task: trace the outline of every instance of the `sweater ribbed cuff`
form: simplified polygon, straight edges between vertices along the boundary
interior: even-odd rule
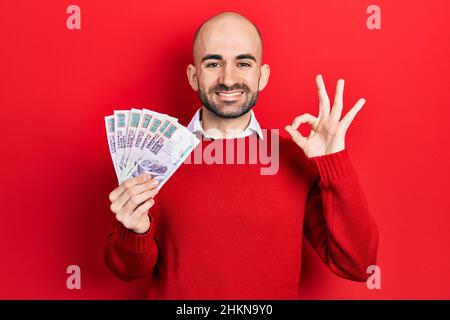
[[[151,223],[150,228],[145,234],[138,234],[130,230],[123,226],[123,224],[116,220],[116,230],[119,240],[129,247],[135,251],[146,251],[149,247],[153,238],[154,234],[154,230],[153,223]]]
[[[316,167],[319,173],[321,180],[325,183],[347,176],[352,175],[354,171],[349,159],[349,157],[346,149],[326,155],[313,157],[309,159],[312,164]]]

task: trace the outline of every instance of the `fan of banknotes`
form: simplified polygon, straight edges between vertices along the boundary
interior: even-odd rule
[[[139,175],[143,173],[149,173],[159,181],[158,190],[167,181],[195,148],[200,141],[194,134],[185,127],[179,124],[177,119],[164,114],[145,109],[133,109],[129,110],[115,110],[113,115],[104,117],[110,153],[119,184],[125,180]]]

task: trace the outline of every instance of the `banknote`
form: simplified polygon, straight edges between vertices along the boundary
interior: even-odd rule
[[[123,166],[121,174],[122,175],[125,170],[128,161],[130,156],[133,145],[140,120],[142,110],[133,108],[130,112],[128,121],[126,139],[125,148],[123,156]]]
[[[142,157],[143,149],[144,145],[148,143],[153,136],[156,128],[163,127],[167,126],[169,122],[175,122],[179,121],[176,118],[170,117],[164,114],[152,111],[145,108],[141,110],[141,121],[138,125],[136,139],[132,141],[132,147],[131,149],[123,170],[122,169],[120,180],[126,179],[131,169],[135,166],[137,161]]]
[[[121,174],[124,164],[123,156],[125,151],[126,143],[127,128],[128,120],[130,112],[129,110],[114,110],[115,124],[115,130],[116,152],[116,158],[119,175]]]
[[[116,150],[115,123],[115,119],[114,115],[109,116],[105,117],[105,124],[108,142],[109,149],[115,172],[118,178],[119,174],[116,157]]]
[[[149,173],[159,181],[158,189],[162,187],[195,148],[200,141],[193,133],[183,126],[176,122],[170,123],[161,131],[164,124],[156,126],[151,138],[148,143],[143,145],[140,156],[136,161],[134,166],[123,179],[134,177],[143,173]],[[154,130],[151,127],[149,131]]]
[[[105,123],[109,149],[115,172],[119,183],[125,180],[144,173],[149,173],[159,181],[158,190],[162,187],[200,142],[196,136],[185,127],[178,123],[178,119],[170,116],[147,109],[132,108],[131,110],[115,110],[113,115],[105,116]]]

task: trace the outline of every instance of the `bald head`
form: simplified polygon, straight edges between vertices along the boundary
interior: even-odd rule
[[[212,54],[214,50],[220,50],[225,46],[232,49],[244,51],[249,51],[252,46],[253,53],[260,64],[262,57],[262,37],[256,25],[245,17],[235,12],[223,12],[210,18],[200,25],[200,27],[196,30],[193,41],[193,53],[194,63],[200,62],[206,52]]]

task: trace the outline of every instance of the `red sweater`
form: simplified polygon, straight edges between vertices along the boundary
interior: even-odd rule
[[[164,186],[156,197],[154,207],[149,210],[151,221],[150,231],[143,235],[138,235],[116,222],[107,239],[105,250],[105,261],[112,273],[125,282],[150,275],[148,299],[297,299],[301,266],[302,232],[323,261],[333,273],[345,278],[358,281],[365,281],[367,277],[366,268],[376,262],[378,239],[377,228],[369,212],[367,203],[354,169],[349,160],[347,150],[319,157],[307,158],[301,149],[290,140],[279,137],[279,171],[273,175],[262,175],[260,170],[269,164],[207,164],[183,164]],[[211,144],[220,144],[227,140],[203,140],[194,152],[211,152]],[[245,143],[248,152],[250,137],[231,140],[237,146],[237,140]],[[224,147],[223,155],[226,160],[228,149]],[[270,140],[270,134],[264,137]]]

